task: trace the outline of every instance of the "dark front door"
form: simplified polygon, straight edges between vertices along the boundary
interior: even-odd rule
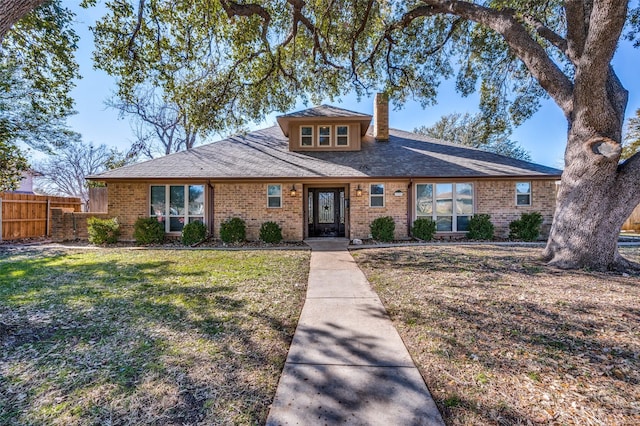
[[[344,209],[345,205],[344,193],[344,189],[340,188],[334,189],[323,189],[311,188],[308,192],[309,220],[309,237],[345,237]]]

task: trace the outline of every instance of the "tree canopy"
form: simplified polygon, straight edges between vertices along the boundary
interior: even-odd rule
[[[621,158],[626,160],[631,157],[638,152],[640,152],[640,109],[635,111],[635,116],[630,118],[627,123],[626,128],[626,132],[622,149]]]
[[[511,131],[509,128],[498,130],[494,130],[487,127],[487,122],[481,114],[472,115],[468,113],[463,114],[459,113],[453,113],[444,116],[431,126],[421,126],[413,130],[416,133],[421,134],[451,142],[480,149],[502,155],[522,160],[529,161],[530,159],[529,153],[520,146],[517,142],[510,139]]]

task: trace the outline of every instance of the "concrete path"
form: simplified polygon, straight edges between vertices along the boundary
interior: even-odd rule
[[[326,240],[311,240],[307,242],[312,248],[310,273],[306,300],[267,421],[267,425],[325,425],[342,424],[375,425],[440,425],[444,424],[426,386],[377,295],[347,250],[348,239]]]

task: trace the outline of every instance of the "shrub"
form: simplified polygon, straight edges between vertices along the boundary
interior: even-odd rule
[[[187,224],[183,227],[182,231],[181,240],[183,245],[192,245],[198,243],[206,239],[207,229],[205,224],[199,221],[195,221]]]
[[[509,225],[510,231],[509,238],[527,241],[536,241],[540,233],[540,228],[543,221],[541,213],[537,212],[533,212],[531,213],[523,213],[520,219],[512,221]]]
[[[411,231],[413,236],[418,239],[427,241],[433,239],[435,235],[436,231],[436,223],[430,218],[423,217],[421,218],[417,218],[414,222]]]
[[[116,243],[119,235],[119,224],[116,218],[106,219],[102,219],[95,217],[91,217],[87,219],[88,231],[88,239],[90,243],[98,245]]]
[[[145,245],[150,244],[158,244],[164,242],[165,233],[164,224],[160,222],[154,217],[146,218],[142,217],[137,219],[134,225],[134,237],[137,243]]]
[[[472,217],[469,222],[469,226],[467,234],[467,238],[477,240],[489,240],[493,239],[494,235],[494,226],[491,220],[491,216],[487,214],[477,214]]]
[[[394,240],[395,223],[392,217],[388,216],[375,219],[370,225],[371,235],[376,240],[387,242]]]
[[[231,218],[221,223],[220,228],[220,237],[222,241],[226,243],[239,242],[246,240],[246,228],[245,223],[242,219],[238,218]]]
[[[281,227],[275,222],[270,221],[262,224],[260,230],[260,239],[266,243],[278,243],[283,240]]]

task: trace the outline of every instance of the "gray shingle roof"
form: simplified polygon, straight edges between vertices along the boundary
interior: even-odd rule
[[[556,177],[562,174],[560,170],[422,136],[413,133],[390,129],[389,142],[376,142],[369,134],[363,139],[361,152],[289,152],[288,140],[277,125],[243,135],[239,135],[171,155],[105,172],[91,178],[98,179],[153,179],[196,178],[210,179],[249,178],[288,178],[351,177],[356,178],[379,177],[452,178],[511,177]]]
[[[314,107],[282,115],[279,117],[298,118],[321,117],[336,118],[338,117],[343,118],[349,117],[360,118],[371,118],[371,115],[365,114],[344,109],[330,105],[321,105]]]

